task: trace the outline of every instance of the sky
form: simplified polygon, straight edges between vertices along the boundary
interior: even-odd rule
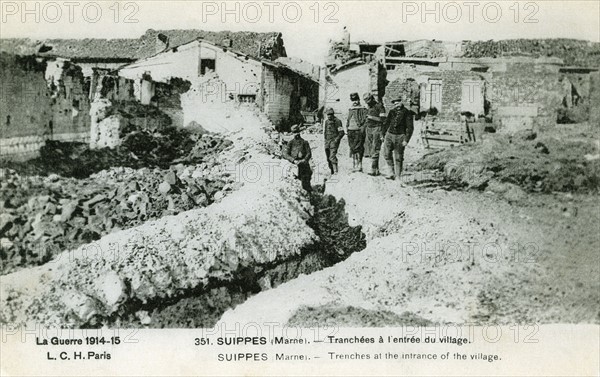
[[[56,38],[137,38],[148,29],[180,29],[189,28],[218,31],[282,31],[288,55],[299,57],[316,64],[321,64],[327,51],[329,39],[340,39],[344,26],[349,30],[352,42],[360,40],[379,42],[407,39],[433,39],[450,41],[525,38],[574,38],[600,42],[600,1],[355,1],[113,1],[0,1],[0,38],[27,37],[35,39]]]

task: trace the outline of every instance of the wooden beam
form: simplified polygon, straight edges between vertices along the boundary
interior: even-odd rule
[[[387,50],[398,53],[398,54],[402,55],[402,52],[399,51],[393,48],[386,46],[385,45],[386,50]]]

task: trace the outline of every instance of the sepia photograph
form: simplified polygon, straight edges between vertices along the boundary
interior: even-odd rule
[[[39,375],[598,375],[600,368],[600,5],[597,1],[166,1],[4,1],[0,1],[0,277],[1,375]]]

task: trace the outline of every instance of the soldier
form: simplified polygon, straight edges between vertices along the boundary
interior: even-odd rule
[[[325,148],[325,152],[329,167],[332,175],[338,173],[338,167],[337,152],[341,140],[345,133],[341,122],[334,114],[334,110],[330,107],[326,112],[326,118],[323,123],[323,131]]]
[[[371,158],[372,162],[371,167],[371,171],[368,175],[377,176],[380,174],[379,169],[379,155],[383,138],[382,128],[385,115],[385,110],[384,106],[375,100],[374,96],[370,93],[365,93],[363,98],[368,106],[367,115],[365,123],[366,127],[365,155]]]
[[[298,166],[298,179],[302,181],[302,186],[306,191],[311,192],[312,188],[310,183],[312,175],[312,171],[309,163],[312,156],[311,148],[308,142],[301,137],[301,130],[299,125],[292,126],[292,131],[294,134],[294,138],[288,142],[283,151],[283,157],[287,160]]]
[[[391,172],[386,178],[391,179],[400,179],[403,168],[403,158],[404,150],[412,135],[413,131],[413,112],[404,106],[401,98],[396,98],[391,101],[393,105],[384,124],[383,130],[385,134],[384,145],[384,156]]]
[[[352,171],[355,172],[357,171],[362,172],[362,160],[364,152],[365,132],[365,125],[367,109],[360,104],[360,98],[357,92],[350,95],[350,99],[352,102],[352,106],[349,110],[346,127],[348,136],[348,140],[350,155],[353,159],[353,166]]]

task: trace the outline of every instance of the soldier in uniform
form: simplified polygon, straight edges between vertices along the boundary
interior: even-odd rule
[[[367,114],[365,123],[366,125],[366,137],[365,146],[366,152],[372,161],[370,175],[376,176],[380,175],[379,168],[379,157],[383,135],[382,131],[383,121],[385,117],[385,109],[383,105],[375,100],[374,96],[370,93],[365,93],[363,98],[368,106]]]
[[[288,142],[283,151],[283,157],[287,160],[298,166],[298,179],[300,179],[302,183],[302,187],[309,192],[312,190],[310,182],[312,175],[312,170],[310,166],[310,161],[312,154],[309,143],[301,137],[301,130],[299,125],[295,125],[291,128],[294,134],[294,138]]]
[[[404,149],[410,140],[413,133],[413,112],[403,105],[401,97],[392,100],[393,107],[390,111],[384,125],[383,131],[385,135],[384,142],[384,156],[391,172],[386,178],[393,180],[395,178],[399,180],[403,169],[403,161]]]
[[[353,172],[359,171],[362,172],[362,160],[364,152],[365,134],[365,125],[367,109],[360,104],[360,98],[357,92],[350,95],[350,99],[352,102],[352,106],[349,110],[346,127],[348,136],[348,140],[350,155],[353,159]]]
[[[325,148],[325,152],[329,167],[332,175],[338,173],[338,164],[337,153],[340,142],[344,135],[344,131],[341,120],[336,117],[333,109],[329,108],[326,112],[327,117],[323,123],[323,131]]]

